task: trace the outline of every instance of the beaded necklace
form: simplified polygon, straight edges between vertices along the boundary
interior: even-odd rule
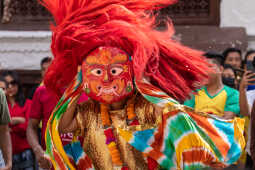
[[[106,139],[106,144],[108,147],[109,151],[111,155],[112,161],[115,166],[121,167],[121,170],[128,170],[128,166],[125,165],[121,159],[119,149],[117,148],[116,139],[113,132],[113,129],[109,113],[108,106],[105,104],[100,104],[101,118],[104,128],[104,132]],[[127,110],[126,108],[127,116],[127,124],[130,126],[139,125],[139,123],[135,113],[134,112],[134,100],[132,97],[127,103]]]
[[[106,143],[110,152],[113,164],[118,167],[121,167],[121,170],[129,170],[128,166],[124,164],[122,160],[121,161],[120,153],[117,147],[116,140],[115,135],[114,137],[113,129],[109,113],[108,106],[105,104],[100,104],[101,118],[104,128],[104,132],[106,139]],[[127,124],[128,126],[132,126],[139,125],[139,122],[135,113],[134,107],[135,97],[137,95],[134,95],[131,99],[127,101],[127,105],[126,109],[127,115]],[[157,169],[158,165],[158,163],[153,159],[149,157],[147,157],[148,170],[153,170]]]

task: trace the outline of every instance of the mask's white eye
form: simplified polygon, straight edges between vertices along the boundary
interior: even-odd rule
[[[113,67],[113,69],[112,67],[110,71],[111,75],[116,76],[120,75],[123,71],[123,68],[117,67]]]
[[[102,76],[103,74],[103,70],[99,68],[94,68],[96,69],[91,70],[91,73],[96,76]]]

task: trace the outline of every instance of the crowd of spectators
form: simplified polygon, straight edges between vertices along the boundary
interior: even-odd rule
[[[202,88],[197,90],[196,96],[192,96],[191,100],[186,101],[184,104],[188,106],[192,107],[197,111],[215,115],[224,119],[231,119],[235,117],[244,117],[246,121],[245,122],[245,130],[244,135],[246,139],[246,147],[241,157],[236,166],[240,169],[252,169],[254,165],[252,160],[252,156],[254,159],[253,147],[255,150],[255,144],[252,139],[251,136],[255,131],[252,132],[252,127],[254,127],[254,122],[250,121],[252,114],[252,107],[254,111],[255,91],[255,51],[253,50],[248,51],[244,57],[244,60],[242,60],[243,56],[241,50],[234,48],[227,48],[222,54],[214,52],[210,52],[205,54],[205,56],[212,65],[213,72],[209,74],[209,80],[207,84]]]
[[[223,52],[224,64],[228,64],[233,68],[234,74],[234,86],[239,92],[239,101],[240,109],[242,109],[241,115],[245,117],[246,122],[245,131],[246,142],[247,142],[245,151],[243,153],[239,162],[244,165],[242,168],[252,169],[253,163],[252,159],[251,158],[252,154],[250,150],[251,150],[251,127],[252,123],[250,121],[251,116],[251,112],[255,98],[255,51],[253,50],[249,50],[244,56],[244,60],[242,60],[242,54],[241,50],[234,48],[228,48]],[[225,77],[230,77],[229,75]]]
[[[5,146],[1,145],[2,155],[0,158],[1,165],[0,169],[25,170],[33,170],[38,168],[36,162],[39,162],[41,158],[37,156],[34,146],[29,142],[34,138],[27,137],[28,124],[31,117],[32,100],[28,98],[26,100],[23,90],[20,79],[17,72],[9,70],[3,70],[0,77],[0,87],[2,90],[0,94],[3,95],[1,102],[1,118],[4,121],[0,123],[3,126],[7,126],[6,132],[9,132],[10,136],[10,140],[6,141]],[[41,62],[41,71],[43,77],[45,71],[50,64],[52,58],[46,57]],[[38,138],[38,130],[37,128],[35,138]],[[31,93],[34,93],[34,89],[31,89]],[[6,99],[6,107],[4,103]],[[4,149],[8,147],[10,149]]]
[[[15,71],[2,71],[0,78],[0,143],[0,170],[7,170],[11,169],[16,170],[52,169],[52,165],[45,155],[45,143],[43,139],[48,119],[57,102],[56,96],[49,93],[42,82],[38,87],[31,89],[31,99],[26,99],[22,90],[20,79]],[[255,142],[251,137],[255,132],[255,124],[255,116],[251,113],[255,114],[255,106],[254,102],[255,98],[255,50],[248,51],[242,61],[243,55],[240,49],[232,48],[228,48],[222,54],[213,52],[209,52],[205,54],[214,72],[210,72],[208,83],[202,88],[197,90],[197,93],[191,97],[191,99],[184,102],[185,105],[192,107],[197,111],[215,115],[224,119],[231,119],[236,116],[241,117],[246,117],[247,130],[245,132],[247,143],[246,148],[238,164],[243,164],[243,168],[252,169],[255,147]],[[41,61],[41,68],[42,78],[51,62],[51,58],[47,57]],[[62,143],[69,143],[72,139],[72,134],[61,134]],[[85,96],[83,100],[87,100]]]

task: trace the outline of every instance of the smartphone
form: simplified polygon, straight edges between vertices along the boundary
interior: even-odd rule
[[[246,66],[247,71],[252,71],[250,72],[255,73],[255,65],[254,67],[255,63],[255,59],[252,61],[247,61]],[[251,82],[251,83],[255,84],[255,81]],[[254,78],[255,78],[255,76],[251,77]]]

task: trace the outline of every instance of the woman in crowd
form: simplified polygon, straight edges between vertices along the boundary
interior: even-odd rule
[[[246,65],[247,61],[253,61],[253,60],[255,56],[255,50],[251,50],[247,51],[247,52],[245,56],[245,63]]]
[[[13,71],[5,71],[4,73],[3,71],[3,76],[7,83],[8,84],[6,94],[9,109],[11,117],[11,121],[10,126],[12,143],[13,153],[13,170],[33,170],[34,168],[34,157],[31,148],[26,139],[26,131],[28,119],[28,114],[30,109],[31,103],[31,101],[25,99],[19,80],[17,73]]]
[[[245,56],[244,65],[245,69],[253,72],[255,71],[255,69],[253,65],[255,64],[254,58],[255,60],[255,50],[251,50],[247,51],[247,52]],[[250,85],[249,87],[248,85],[247,91],[254,90],[255,90],[255,86],[254,85]]]
[[[236,77],[236,73],[232,66],[228,64],[226,64],[225,63],[224,68],[222,75],[223,84],[224,84],[232,88],[235,88],[236,90],[237,84],[237,83],[235,79]]]
[[[226,64],[231,65],[236,71],[236,75],[237,73],[236,78],[237,86],[239,86],[239,82],[240,83],[243,72],[242,71],[243,64],[242,59],[242,53],[240,49],[236,48],[227,48],[223,53],[224,60],[224,64]]]

